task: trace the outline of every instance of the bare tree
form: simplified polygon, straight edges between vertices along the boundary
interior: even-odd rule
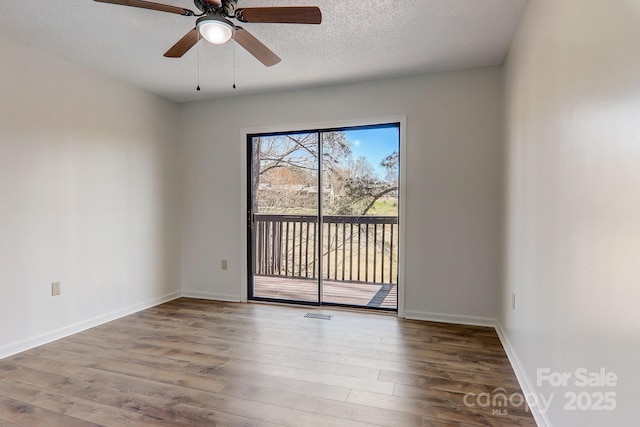
[[[252,179],[253,194],[256,198],[255,203],[260,212],[276,211],[281,212],[298,212],[315,208],[318,191],[324,191],[318,187],[318,176],[319,146],[317,133],[304,133],[300,134],[287,134],[253,138]],[[343,131],[323,133],[322,150],[323,168],[328,176],[339,173],[340,165],[351,156],[350,145]]]
[[[328,214],[343,215],[366,215],[382,197],[392,195],[397,197],[398,183],[398,167],[399,157],[397,151],[386,157],[381,164],[385,171],[383,179],[379,178],[375,169],[365,157],[353,158],[350,144],[344,132],[324,132],[322,136],[322,154],[323,188],[318,187],[318,170],[319,154],[318,133],[283,134],[254,138],[252,166],[254,202],[259,212],[300,213],[313,213],[317,208],[318,192],[322,191],[324,198],[324,212]]]
[[[340,182],[341,193],[338,201],[333,208],[336,214],[345,215],[355,215],[364,216],[370,211],[378,200],[387,195],[397,195],[398,187],[398,152],[393,152],[380,163],[385,169],[385,179],[379,179],[373,167],[366,158],[362,157],[347,163],[347,168],[342,175],[337,177]]]

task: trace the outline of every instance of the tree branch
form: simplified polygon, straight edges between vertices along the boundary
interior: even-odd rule
[[[361,215],[362,216],[366,215],[367,213],[373,206],[378,199],[386,194],[399,190],[398,189],[397,185],[396,187],[393,187],[386,189],[379,193],[373,196],[374,198],[364,210]]]

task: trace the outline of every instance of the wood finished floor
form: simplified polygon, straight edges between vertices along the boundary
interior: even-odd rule
[[[323,302],[328,303],[349,305],[363,307],[372,307],[397,310],[397,285],[391,284],[352,282],[323,280]],[[254,293],[256,297],[298,301],[317,302],[318,298],[318,284],[316,280],[269,276],[256,276],[254,278]]]
[[[492,415],[492,407],[466,407],[464,393],[492,393],[501,386],[508,395],[521,391],[494,330],[487,328],[402,320],[390,315],[320,309],[315,311],[334,315],[332,320],[309,319],[302,316],[314,309],[253,304],[223,303],[182,298],[10,357],[0,361],[0,426],[48,426],[243,426],[333,426],[536,426],[532,416],[522,407],[500,407],[509,415]]]

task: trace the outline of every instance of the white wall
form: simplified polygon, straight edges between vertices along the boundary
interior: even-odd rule
[[[557,426],[637,426],[637,399],[640,394],[640,308],[640,112],[640,4],[635,0],[536,0],[530,2],[507,59],[506,71],[507,164],[505,278],[501,319],[510,342],[533,388],[547,396],[556,395],[546,420]],[[562,408],[568,401],[564,392],[609,392],[617,394],[617,409],[613,411],[567,411]],[[602,368],[617,374],[619,381],[616,387],[580,388],[575,386],[575,371],[578,367],[596,371]],[[566,387],[536,386],[538,367],[573,374]],[[517,295],[516,311],[511,309],[511,292]]]
[[[183,158],[181,252],[181,282],[185,294],[240,301],[242,294],[242,249],[241,232],[246,220],[240,206],[246,190],[241,186],[242,148],[241,129],[280,125],[282,130],[302,124],[331,123],[403,115],[407,116],[406,213],[406,315],[413,317],[482,321],[496,317],[501,265],[501,197],[503,154],[501,68],[482,69],[307,90],[251,96],[189,104],[182,106]],[[220,270],[220,259],[229,259],[229,271]]]
[[[176,118],[179,109],[173,104],[4,38],[0,38],[0,49],[3,59],[0,63],[0,357],[177,295],[179,291],[178,151]],[[61,280],[62,296],[50,297],[50,283]]]

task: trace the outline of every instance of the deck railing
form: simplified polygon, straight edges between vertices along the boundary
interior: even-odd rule
[[[322,217],[322,277],[327,280],[334,280],[397,284],[397,268],[398,222],[397,217],[385,216],[347,216],[327,215]],[[319,232],[318,217],[313,215],[254,214],[254,271],[256,275],[308,278],[317,279],[319,267],[318,246]]]

